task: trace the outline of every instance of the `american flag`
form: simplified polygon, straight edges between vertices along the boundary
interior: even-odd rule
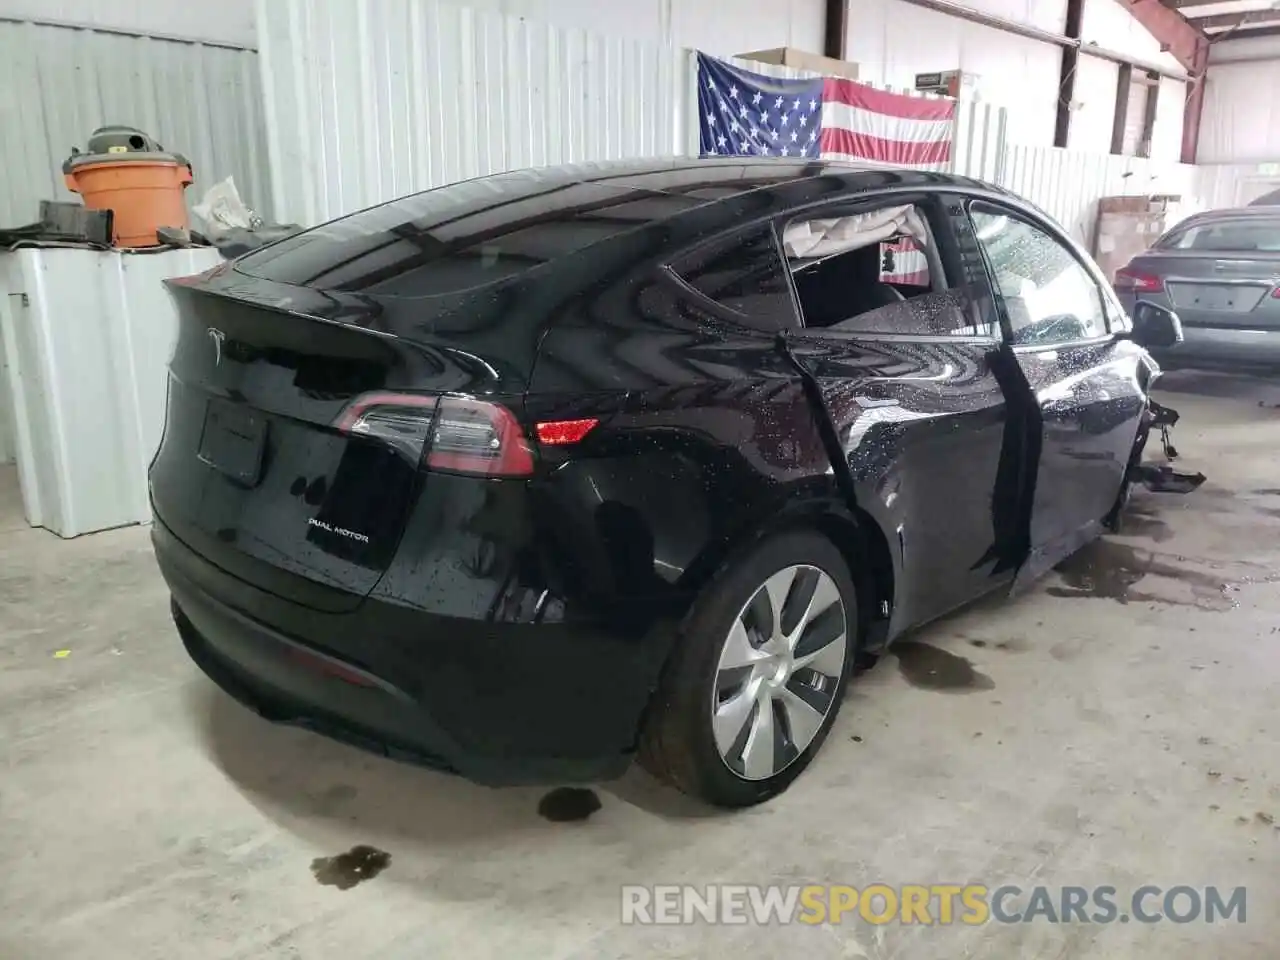
[[[927,259],[914,240],[908,236],[891,241],[887,241],[881,244],[882,265],[881,272],[881,280],[891,283],[913,286],[929,286],[930,280]]]
[[[700,111],[700,147],[702,155],[743,155],[812,158],[819,156],[822,138],[823,78],[795,80],[776,79],[743,70],[699,52],[698,57],[698,99]]]
[[[698,86],[700,145],[702,155],[754,155],[874,161],[899,166],[927,169],[943,168],[950,162],[955,104],[953,100],[916,97],[887,92],[849,80],[833,78],[777,79],[745,70],[699,52],[698,57]]]
[[[748,71],[698,52],[698,85],[700,148],[702,156],[741,155],[871,161],[917,169],[942,169],[950,162],[955,102],[947,99],[929,99],[885,92],[850,80],[833,78],[779,79]],[[928,285],[928,261],[911,238],[899,238],[881,244],[883,281],[912,285]]]

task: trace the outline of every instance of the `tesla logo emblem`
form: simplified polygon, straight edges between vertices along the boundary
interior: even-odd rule
[[[225,336],[224,332],[216,328],[211,327],[207,329],[207,335],[213,343],[215,351],[215,366],[220,366],[222,357],[223,344],[225,340]]]

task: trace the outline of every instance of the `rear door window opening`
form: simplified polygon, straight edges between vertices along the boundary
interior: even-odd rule
[[[989,324],[977,324],[964,291],[949,282],[933,221],[932,203],[891,198],[875,204],[844,205],[790,219],[781,230],[782,244],[805,328],[813,331],[925,337],[994,336]]]
[[[742,325],[768,332],[796,326],[795,313],[787,280],[787,270],[780,256],[776,237],[771,224],[765,222],[699,246],[674,258],[667,268],[686,285],[733,316]]]

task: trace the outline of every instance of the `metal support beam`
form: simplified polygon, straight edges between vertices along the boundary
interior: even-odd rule
[[[1017,35],[1030,39],[1061,46],[1078,46],[1080,41],[1001,17],[990,14],[946,0],[905,0],[913,5]]]
[[[1128,111],[1132,78],[1132,66],[1124,64],[1119,67],[1116,91],[1116,97],[1113,114],[1113,125],[1110,148],[1110,154],[1119,155],[1123,154],[1124,134],[1128,119]]]
[[[824,55],[839,60],[846,60],[846,43],[848,20],[849,0],[826,0],[825,5],[824,36]]]
[[[1207,39],[1202,31],[1189,23],[1183,15],[1156,0],[1119,0],[1149,33],[1162,44],[1162,49],[1173,55],[1192,76],[1198,75],[1195,66],[1198,46]]]
[[[1068,147],[1075,89],[1075,79],[1079,56],[1079,46],[1062,47],[1059,88],[1056,111],[1054,145],[1063,148]],[[1067,4],[1064,31],[1066,38],[1080,42],[1084,0],[1067,0]]]
[[[1197,46],[1196,55],[1191,68],[1193,78],[1187,85],[1184,106],[1182,146],[1180,159],[1183,163],[1192,164],[1196,162],[1201,121],[1203,110],[1206,72],[1209,66],[1210,42],[1206,38]]]
[[[1144,114],[1142,122],[1142,133],[1139,148],[1139,156],[1150,158],[1154,140],[1154,132],[1159,105],[1160,93],[1160,83],[1159,78],[1143,78],[1148,85]]]
[[[1204,77],[1208,67],[1210,40],[1203,32],[1184,18],[1182,14],[1157,0],[1120,0],[1129,11],[1187,71],[1190,77],[1184,107],[1181,159],[1183,163],[1194,163],[1197,150],[1204,95]]]
[[[1230,63],[1260,62],[1280,60],[1280,54],[1275,53],[1246,55],[1233,57],[1228,54],[1235,48],[1231,45],[1232,41],[1280,36],[1280,26],[1248,29],[1248,28],[1233,32],[1228,36],[1210,39],[1216,49],[1224,55],[1214,57],[1211,64],[1215,66]]]
[[[86,20],[77,20],[52,17],[22,17],[4,14],[0,18],[0,22],[19,23],[28,23],[38,26],[52,26],[121,36],[147,38],[194,45],[229,49],[258,51],[256,46],[228,41],[165,33],[161,33],[93,23]]]
[[[1274,10],[1264,10],[1243,13],[1225,14],[1197,17],[1188,17],[1191,23],[1202,30],[1235,29],[1252,26],[1271,26],[1280,25],[1280,11]]]
[[[936,12],[983,25],[997,30],[1065,48],[1069,47],[1077,49],[1079,53],[1122,64],[1129,64],[1137,68],[1179,80],[1187,80],[1186,72],[1171,69],[1163,65],[1150,63],[1123,53],[1092,44],[1082,44],[1079,40],[976,10],[948,0],[903,0],[913,5]],[[1190,30],[1189,25],[1174,11],[1168,9],[1164,11]],[[1158,0],[1136,0],[1140,3],[1149,2],[1159,7]]]

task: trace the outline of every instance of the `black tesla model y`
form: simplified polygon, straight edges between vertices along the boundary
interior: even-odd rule
[[[180,314],[163,440],[150,471],[155,549],[189,655],[222,687],[269,718],[300,724],[491,784],[608,779],[636,757],[659,777],[717,805],[748,806],[780,793],[811,763],[835,720],[855,657],[982,594],[1033,578],[1099,533],[1121,507],[1151,421],[1148,388],[1158,370],[1142,347],[1178,337],[1176,316],[1153,306],[1130,322],[1094,264],[1049,220],[1011,194],[947,175],[796,162],[663,160],[544,169],[486,177],[400,199],[290,237],[201,275],[169,284]]]

